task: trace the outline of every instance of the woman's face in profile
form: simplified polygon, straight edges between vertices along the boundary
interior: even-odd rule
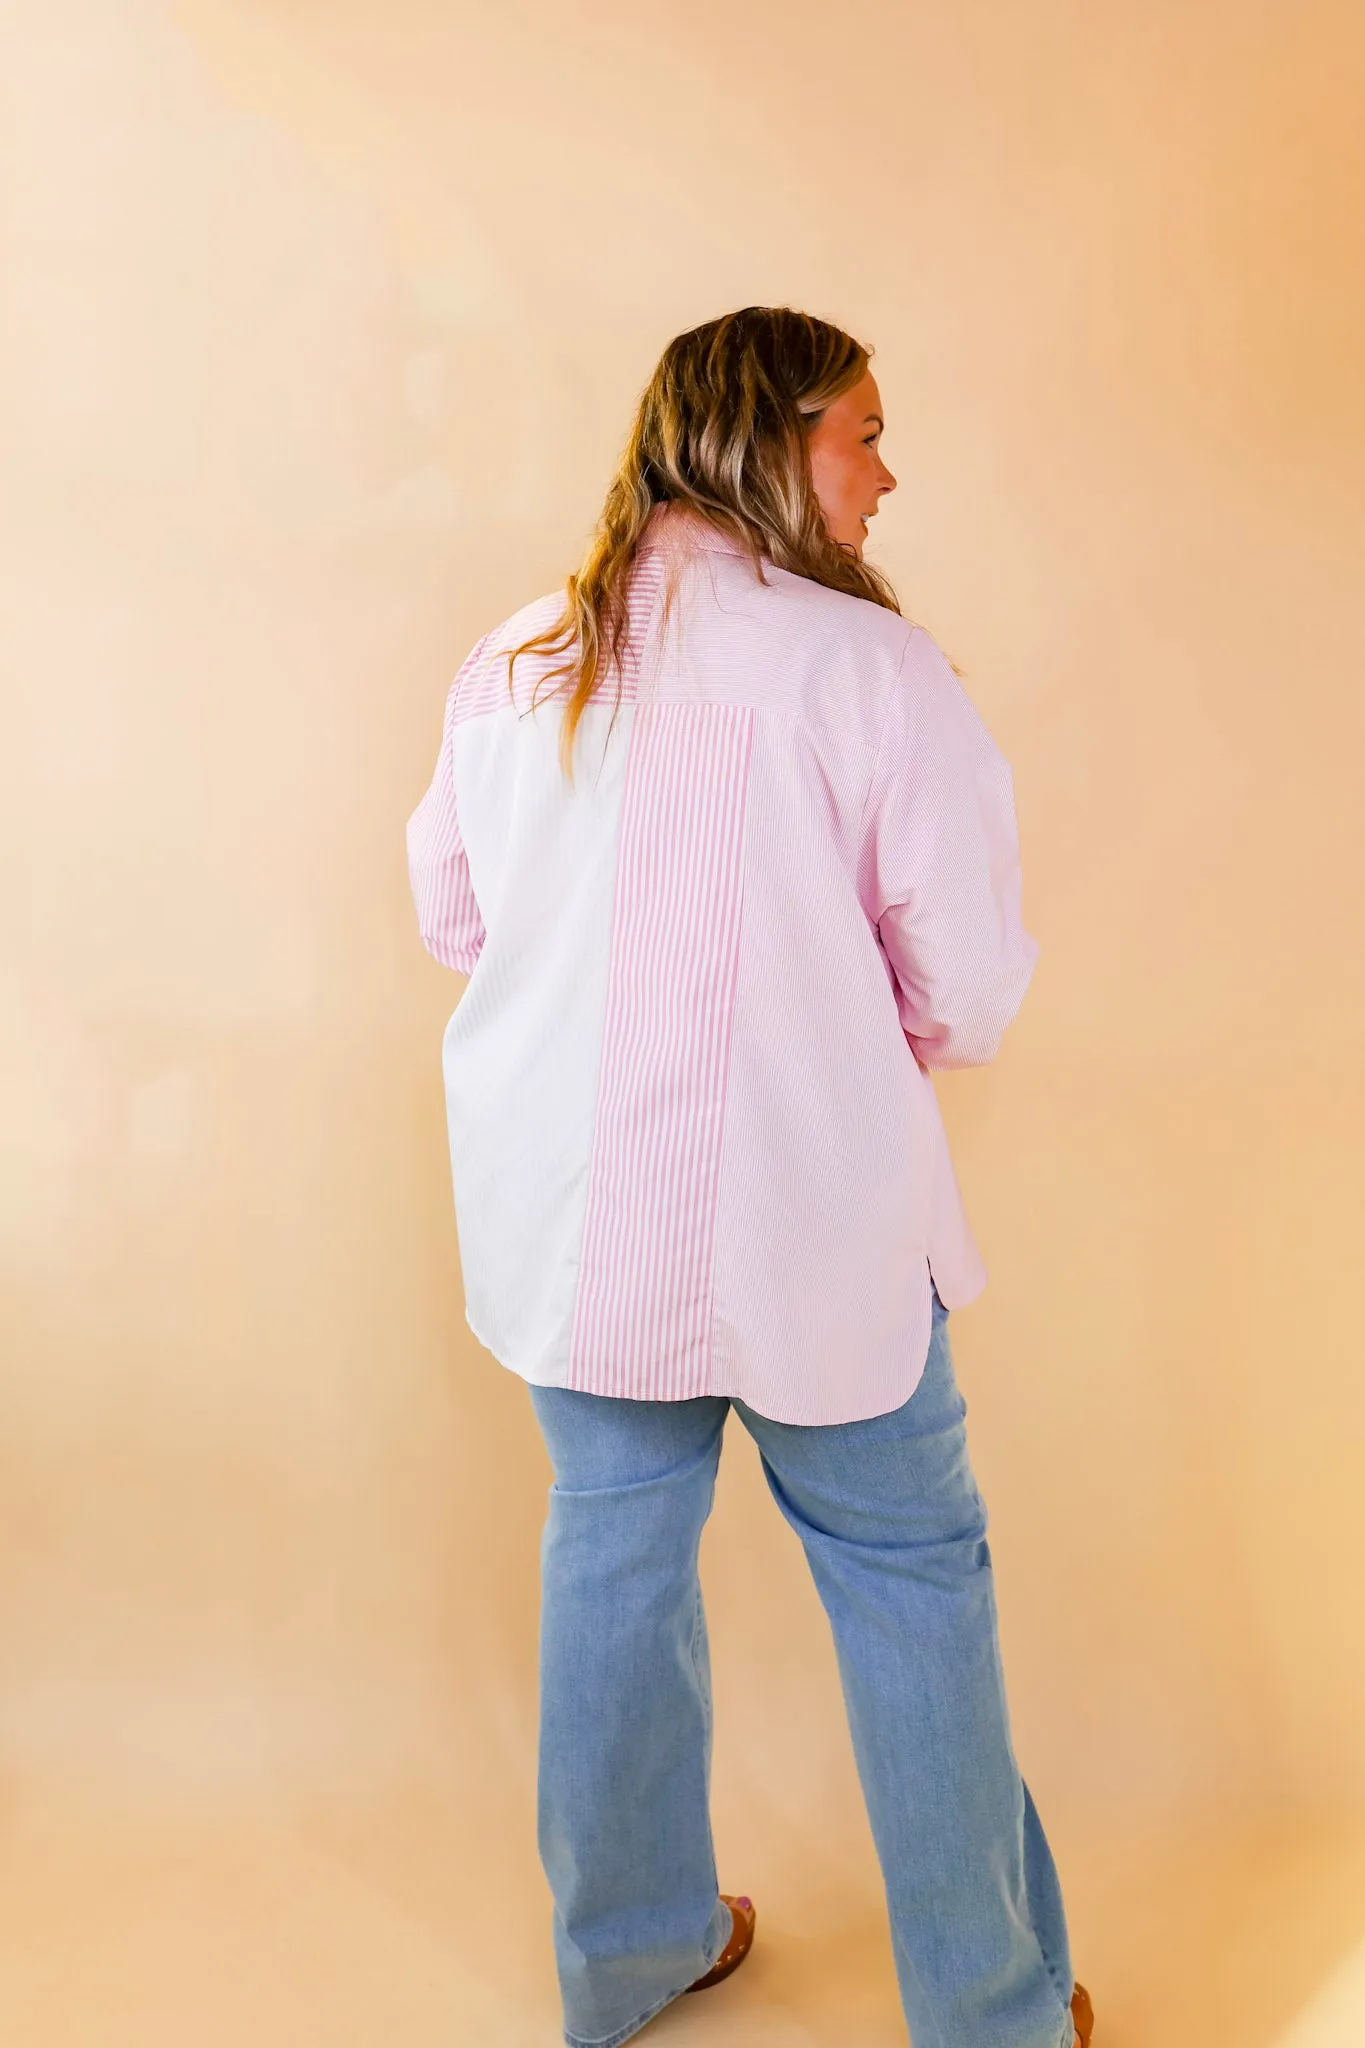
[[[880,496],[896,487],[896,479],[883,462],[878,451],[883,426],[882,405],[877,385],[869,370],[859,382],[830,403],[809,436],[809,448],[815,492],[832,538],[852,546],[861,560],[868,529],[866,521],[877,512]]]

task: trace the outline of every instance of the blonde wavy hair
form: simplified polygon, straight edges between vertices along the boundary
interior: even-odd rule
[[[654,508],[664,501],[685,505],[746,551],[762,581],[762,561],[900,613],[888,579],[828,532],[813,485],[807,437],[831,402],[863,378],[873,351],[836,326],[786,307],[750,306],[686,331],[668,343],[643,393],[625,449],[583,560],[568,580],[561,618],[507,654],[509,693],[517,657],[536,650],[565,657],[540,678],[570,689],[561,735],[561,766],[571,782],[575,730],[601,679],[620,663],[628,632],[626,594],[638,543]]]

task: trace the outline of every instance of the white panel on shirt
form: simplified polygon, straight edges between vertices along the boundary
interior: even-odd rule
[[[470,1328],[497,1357],[537,1385],[563,1384],[584,1224],[609,970],[617,842],[633,704],[622,701],[608,742],[613,699],[588,704],[579,731],[575,788],[566,783],[559,762],[560,707],[543,696],[533,716],[507,704],[455,725],[455,772],[473,885],[489,930],[476,971],[445,1032],[444,1064],[457,1226]]]

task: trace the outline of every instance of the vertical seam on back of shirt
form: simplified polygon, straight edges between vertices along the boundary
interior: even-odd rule
[[[624,806],[636,744],[640,678],[645,654],[662,604],[667,577],[659,575],[651,592],[643,626],[637,640],[627,632],[619,681],[622,689],[628,675],[633,687],[632,718],[623,771],[623,804],[618,816],[607,954],[607,975],[593,1107],[593,1119],[578,1266],[574,1283],[574,1299],[565,1364],[565,1386],[575,1388],[580,1384],[574,1368],[583,1318],[583,1254],[602,1168],[602,1122],[603,1082],[609,1048],[611,969],[615,954],[622,896],[621,884],[624,853]],[[640,573],[648,578],[654,574],[655,562],[648,556],[640,560]]]

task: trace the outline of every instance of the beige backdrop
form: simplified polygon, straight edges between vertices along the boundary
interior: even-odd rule
[[[479,633],[573,566],[643,379],[671,333],[738,303],[788,301],[873,341],[899,490],[879,522],[878,557],[951,655],[1014,767],[1038,976],[995,1067],[938,1081],[990,1288],[950,1325],[992,1529],[1019,1754],[1055,1840],[1103,2048],[1349,2048],[1365,2039],[1365,1375],[1361,1374],[1365,992],[1362,934],[1362,15],[1350,0],[953,0],[693,0],[667,9],[619,0],[9,0],[0,48],[4,165],[4,1146],[6,1349],[0,1396],[0,2040],[26,2048],[546,2048],[560,2037],[532,1807],[537,1549],[548,1470],[521,1385],[482,1353],[464,1326],[440,1087],[439,1034],[462,985],[421,952],[407,890],[402,827],[431,773],[447,679]],[[890,2048],[903,2042],[882,1907],[821,1614],[742,1433],[730,1436],[706,1555],[718,1702],[715,1812],[723,1882],[758,1899],[761,1946],[733,1984],[658,2021],[659,2047]]]

